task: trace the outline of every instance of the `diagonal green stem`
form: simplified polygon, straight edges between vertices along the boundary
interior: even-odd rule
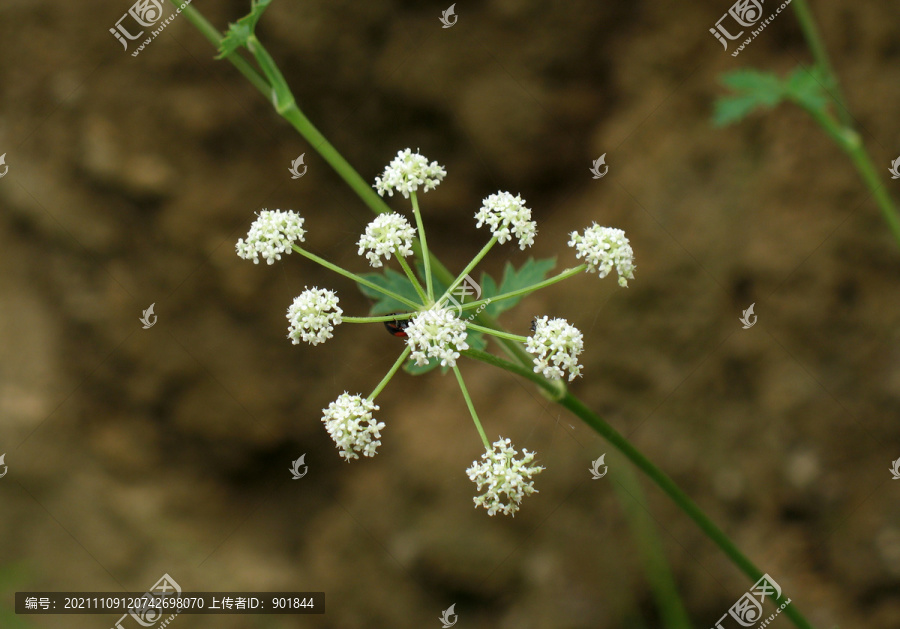
[[[438,301],[438,304],[448,298],[457,287],[468,275],[477,264],[481,261],[494,245],[497,241],[497,237],[493,236],[477,255],[470,262],[466,267],[456,278]]]
[[[398,320],[406,320],[416,315],[418,313],[399,313],[380,316],[354,317],[342,316],[341,321],[348,323],[364,323],[387,322]]]
[[[473,421],[487,451],[491,451],[492,450],[491,446],[479,419],[464,382],[458,366],[454,365],[453,370],[455,374],[468,408],[472,417]]]
[[[419,240],[421,247],[427,291],[428,302],[434,303],[433,279],[431,273],[430,262],[431,262],[423,223],[417,199],[416,192],[411,192],[410,196],[417,226]]]
[[[403,256],[398,254],[397,259],[419,296],[422,300],[424,304],[428,304],[429,300],[422,286]]]
[[[569,278],[586,270],[588,264],[582,264],[577,267],[571,268],[543,281],[518,290],[512,291],[488,298],[461,305],[464,310],[476,308],[488,302],[492,303],[494,302],[526,295]]]
[[[402,365],[412,350],[408,344],[404,349],[391,368],[381,381],[367,398],[370,402],[375,400],[375,399],[387,385]]]
[[[298,253],[311,260],[332,271],[379,292],[396,300],[416,310],[420,307],[420,305],[396,293],[374,283],[364,278],[326,260],[294,244],[291,248]]]
[[[568,391],[558,403],[577,416],[624,455],[647,476],[674,502],[678,505],[741,571],[755,582],[765,574],[745,556],[730,539],[677,485],[668,475],[656,466],[623,436]],[[552,393],[552,384],[541,376],[518,365],[484,352],[476,350],[465,350],[464,355],[502,368],[512,373],[520,375]],[[800,629],[813,629],[811,625],[792,603],[783,611]],[[779,598],[778,602],[783,602],[784,598]]]
[[[488,334],[496,337],[518,342],[523,343],[527,340],[527,337],[514,334],[468,322],[467,327],[476,331]]]

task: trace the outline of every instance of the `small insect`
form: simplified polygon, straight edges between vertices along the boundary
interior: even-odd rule
[[[407,337],[406,329],[410,324],[410,319],[396,319],[391,321],[385,321],[384,325],[387,330],[392,336],[401,337]]]
[[[530,328],[532,332],[536,332],[538,318],[536,315],[531,323],[531,324]]]

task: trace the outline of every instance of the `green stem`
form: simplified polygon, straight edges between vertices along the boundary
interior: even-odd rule
[[[418,294],[422,300],[423,304],[427,304],[429,300],[420,282],[411,269],[403,256],[398,254],[397,259]]]
[[[368,397],[368,401],[374,401],[376,397],[380,394],[402,365],[412,350],[408,344],[391,368],[374,390]]]
[[[342,316],[342,322],[351,323],[368,323],[385,322],[408,319],[415,316],[418,313],[398,313],[382,316],[360,317],[352,317]]]
[[[182,15],[218,50],[223,39],[219,30],[209,22],[205,18],[194,6],[188,5],[182,11]],[[249,82],[268,98],[272,89],[265,79],[259,75],[247,61],[237,53],[232,53],[223,57],[231,62],[239,72],[245,76]],[[181,6],[179,0],[170,0],[175,7]]]
[[[764,574],[737,547],[730,539],[675,483],[672,479],[656,466],[624,437],[577,398],[567,391],[558,403],[583,421],[624,455],[647,476],[683,511],[696,523],[699,527],[742,572],[755,582]],[[499,367],[528,379],[549,392],[552,392],[552,384],[542,377],[515,364],[478,350],[466,350],[465,355]],[[792,603],[782,612],[787,616],[801,629],[813,629],[811,625]],[[783,602],[783,597],[777,600]]]
[[[463,310],[467,310],[476,308],[488,302],[492,303],[498,301],[517,297],[528,294],[564,280],[586,270],[588,264],[582,264],[577,267],[571,268],[543,281],[527,287],[488,298],[468,303],[462,306]]]
[[[497,237],[493,236],[488,242],[466,267],[453,281],[438,301],[439,304],[448,298],[457,287],[468,275],[471,270],[481,261],[494,245],[497,241]]]
[[[418,234],[421,247],[427,290],[428,301],[432,303],[434,302],[433,282],[430,265],[431,261],[426,239],[426,236],[418,204],[416,192],[410,192],[410,196],[417,226]]]
[[[293,244],[292,249],[307,258],[341,275],[390,297],[416,310],[420,309],[420,305],[398,294],[361,277],[334,264]]]
[[[900,215],[867,152],[858,133],[851,128],[842,126],[828,113],[819,109],[808,107],[804,108],[850,158],[863,181],[873,196],[892,235],[900,246]]]
[[[491,335],[496,337],[518,342],[523,343],[527,340],[527,337],[522,336],[486,327],[469,322],[468,321],[467,327],[477,331]]]
[[[827,79],[828,85],[826,89],[835,103],[839,119],[844,126],[853,127],[854,123],[853,119],[846,104],[838,81],[814,18],[805,0],[793,0],[792,7],[798,20],[803,34],[812,55],[816,63],[823,71]]]
[[[491,451],[492,449],[488,439],[478,417],[460,372],[458,366],[454,365],[453,370],[455,374],[461,390],[477,430],[487,451]]]
[[[616,471],[612,486],[625,513],[635,540],[637,552],[641,556],[651,589],[656,600],[663,626],[669,629],[692,629],[691,623],[680,596],[656,526],[646,507],[646,500],[639,479],[632,466],[618,457],[615,453],[611,453],[615,458],[607,460],[607,464]]]

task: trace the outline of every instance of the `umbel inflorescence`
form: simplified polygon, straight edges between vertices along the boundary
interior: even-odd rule
[[[375,400],[406,361],[419,366],[435,363],[454,372],[485,450],[466,472],[477,488],[474,504],[485,508],[489,514],[515,515],[523,497],[535,492],[533,478],[545,468],[534,463],[535,453],[522,449],[521,457],[508,438],[489,443],[457,364],[461,357],[478,355],[469,347],[470,334],[482,334],[521,344],[532,357],[533,372],[561,384],[581,376],[582,332],[562,318],[536,317],[528,338],[487,326],[479,315],[487,304],[520,297],[583,272],[596,272],[601,279],[615,270],[621,287],[634,277],[634,253],[622,230],[592,224],[582,232],[571,232],[569,244],[583,263],[532,285],[462,304],[452,297],[456,288],[495,245],[513,241],[522,250],[532,246],[538,230],[522,197],[503,191],[488,196],[474,215],[477,227],[487,227],[492,237],[442,294],[437,294],[417,194],[435,189],[446,175],[445,168],[408,149],[399,152],[374,183],[379,195],[398,193],[411,201],[412,221],[398,212],[379,214],[366,228],[357,243],[358,251],[374,269],[396,260],[412,288],[406,295],[338,266],[302,248],[306,235],[303,217],[294,211],[261,210],[245,238],[236,242],[237,255],[258,264],[260,257],[270,265],[293,251],[404,306],[405,311],[383,316],[344,316],[337,293],[327,288],[306,288],[287,309],[288,337],[292,343],[320,344],[332,338],[336,327],[344,323],[384,323],[405,339],[405,347],[389,371],[369,395],[343,393],[323,411],[322,422],[345,460],[375,456],[386,423],[377,420]],[[415,253],[421,264],[415,273],[406,259]]]

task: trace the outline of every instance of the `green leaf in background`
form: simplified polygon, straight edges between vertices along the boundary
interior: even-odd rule
[[[714,125],[720,127],[741,120],[755,110],[761,108],[772,108],[780,102],[784,96],[781,80],[775,74],[751,69],[743,69],[726,73],[720,77],[721,83],[733,91],[735,95],[720,97],[715,103],[715,108],[713,118]]]
[[[556,264],[556,258],[537,260],[530,258],[518,270],[508,261],[499,287],[490,275],[483,273],[481,277],[481,299],[485,299],[501,294],[521,289],[543,281]],[[363,274],[363,278],[414,301],[418,301],[418,296],[412,284],[405,275],[387,268],[384,272]],[[410,311],[407,306],[368,287],[359,284],[360,291],[375,302],[370,311],[371,316]],[[522,296],[488,304],[482,311],[491,316],[496,316],[513,307],[522,300]],[[431,360],[425,365],[420,366],[410,359],[404,366],[404,371],[413,375],[421,375],[437,368],[440,363],[436,360]],[[488,344],[482,333],[470,330],[467,337],[467,343],[471,349],[484,350]],[[437,278],[434,278],[434,289],[436,296],[442,295],[448,287]],[[416,270],[419,276],[423,276],[424,270],[421,264],[416,264]],[[464,312],[464,318],[472,315],[476,312],[473,310]]]
[[[802,107],[809,110],[824,110],[830,101],[827,91],[828,80],[820,68],[814,67],[810,69],[800,66],[793,71],[785,80],[785,93],[788,98]]]
[[[556,257],[539,260],[529,258],[517,271],[511,263],[507,262],[502,281],[499,288],[491,277],[485,274],[482,277],[482,299],[485,299],[531,286],[544,280],[556,264]],[[491,303],[486,306],[483,312],[494,317],[507,310],[511,309],[521,301],[522,297],[513,298]]]
[[[414,287],[405,274],[387,268],[383,273],[376,273],[360,274],[364,279],[418,303],[420,299]],[[397,312],[409,312],[408,306],[369,287],[357,284],[360,291],[367,297],[375,301],[370,310],[372,316],[389,314]]]
[[[716,102],[713,117],[713,125],[720,127],[739,121],[757,109],[770,109],[785,100],[789,100],[808,110],[820,111],[826,107],[829,101],[826,89],[827,80],[823,71],[819,67],[808,68],[800,66],[783,80],[774,74],[751,69],[743,69],[724,74],[720,79],[722,84],[734,91],[732,95],[720,97]]]
[[[220,59],[232,53],[240,47],[245,46],[250,36],[254,34],[256,25],[261,16],[272,0],[253,0],[251,4],[251,12],[247,15],[236,22],[229,24],[229,28],[219,47],[219,55],[215,58]]]

